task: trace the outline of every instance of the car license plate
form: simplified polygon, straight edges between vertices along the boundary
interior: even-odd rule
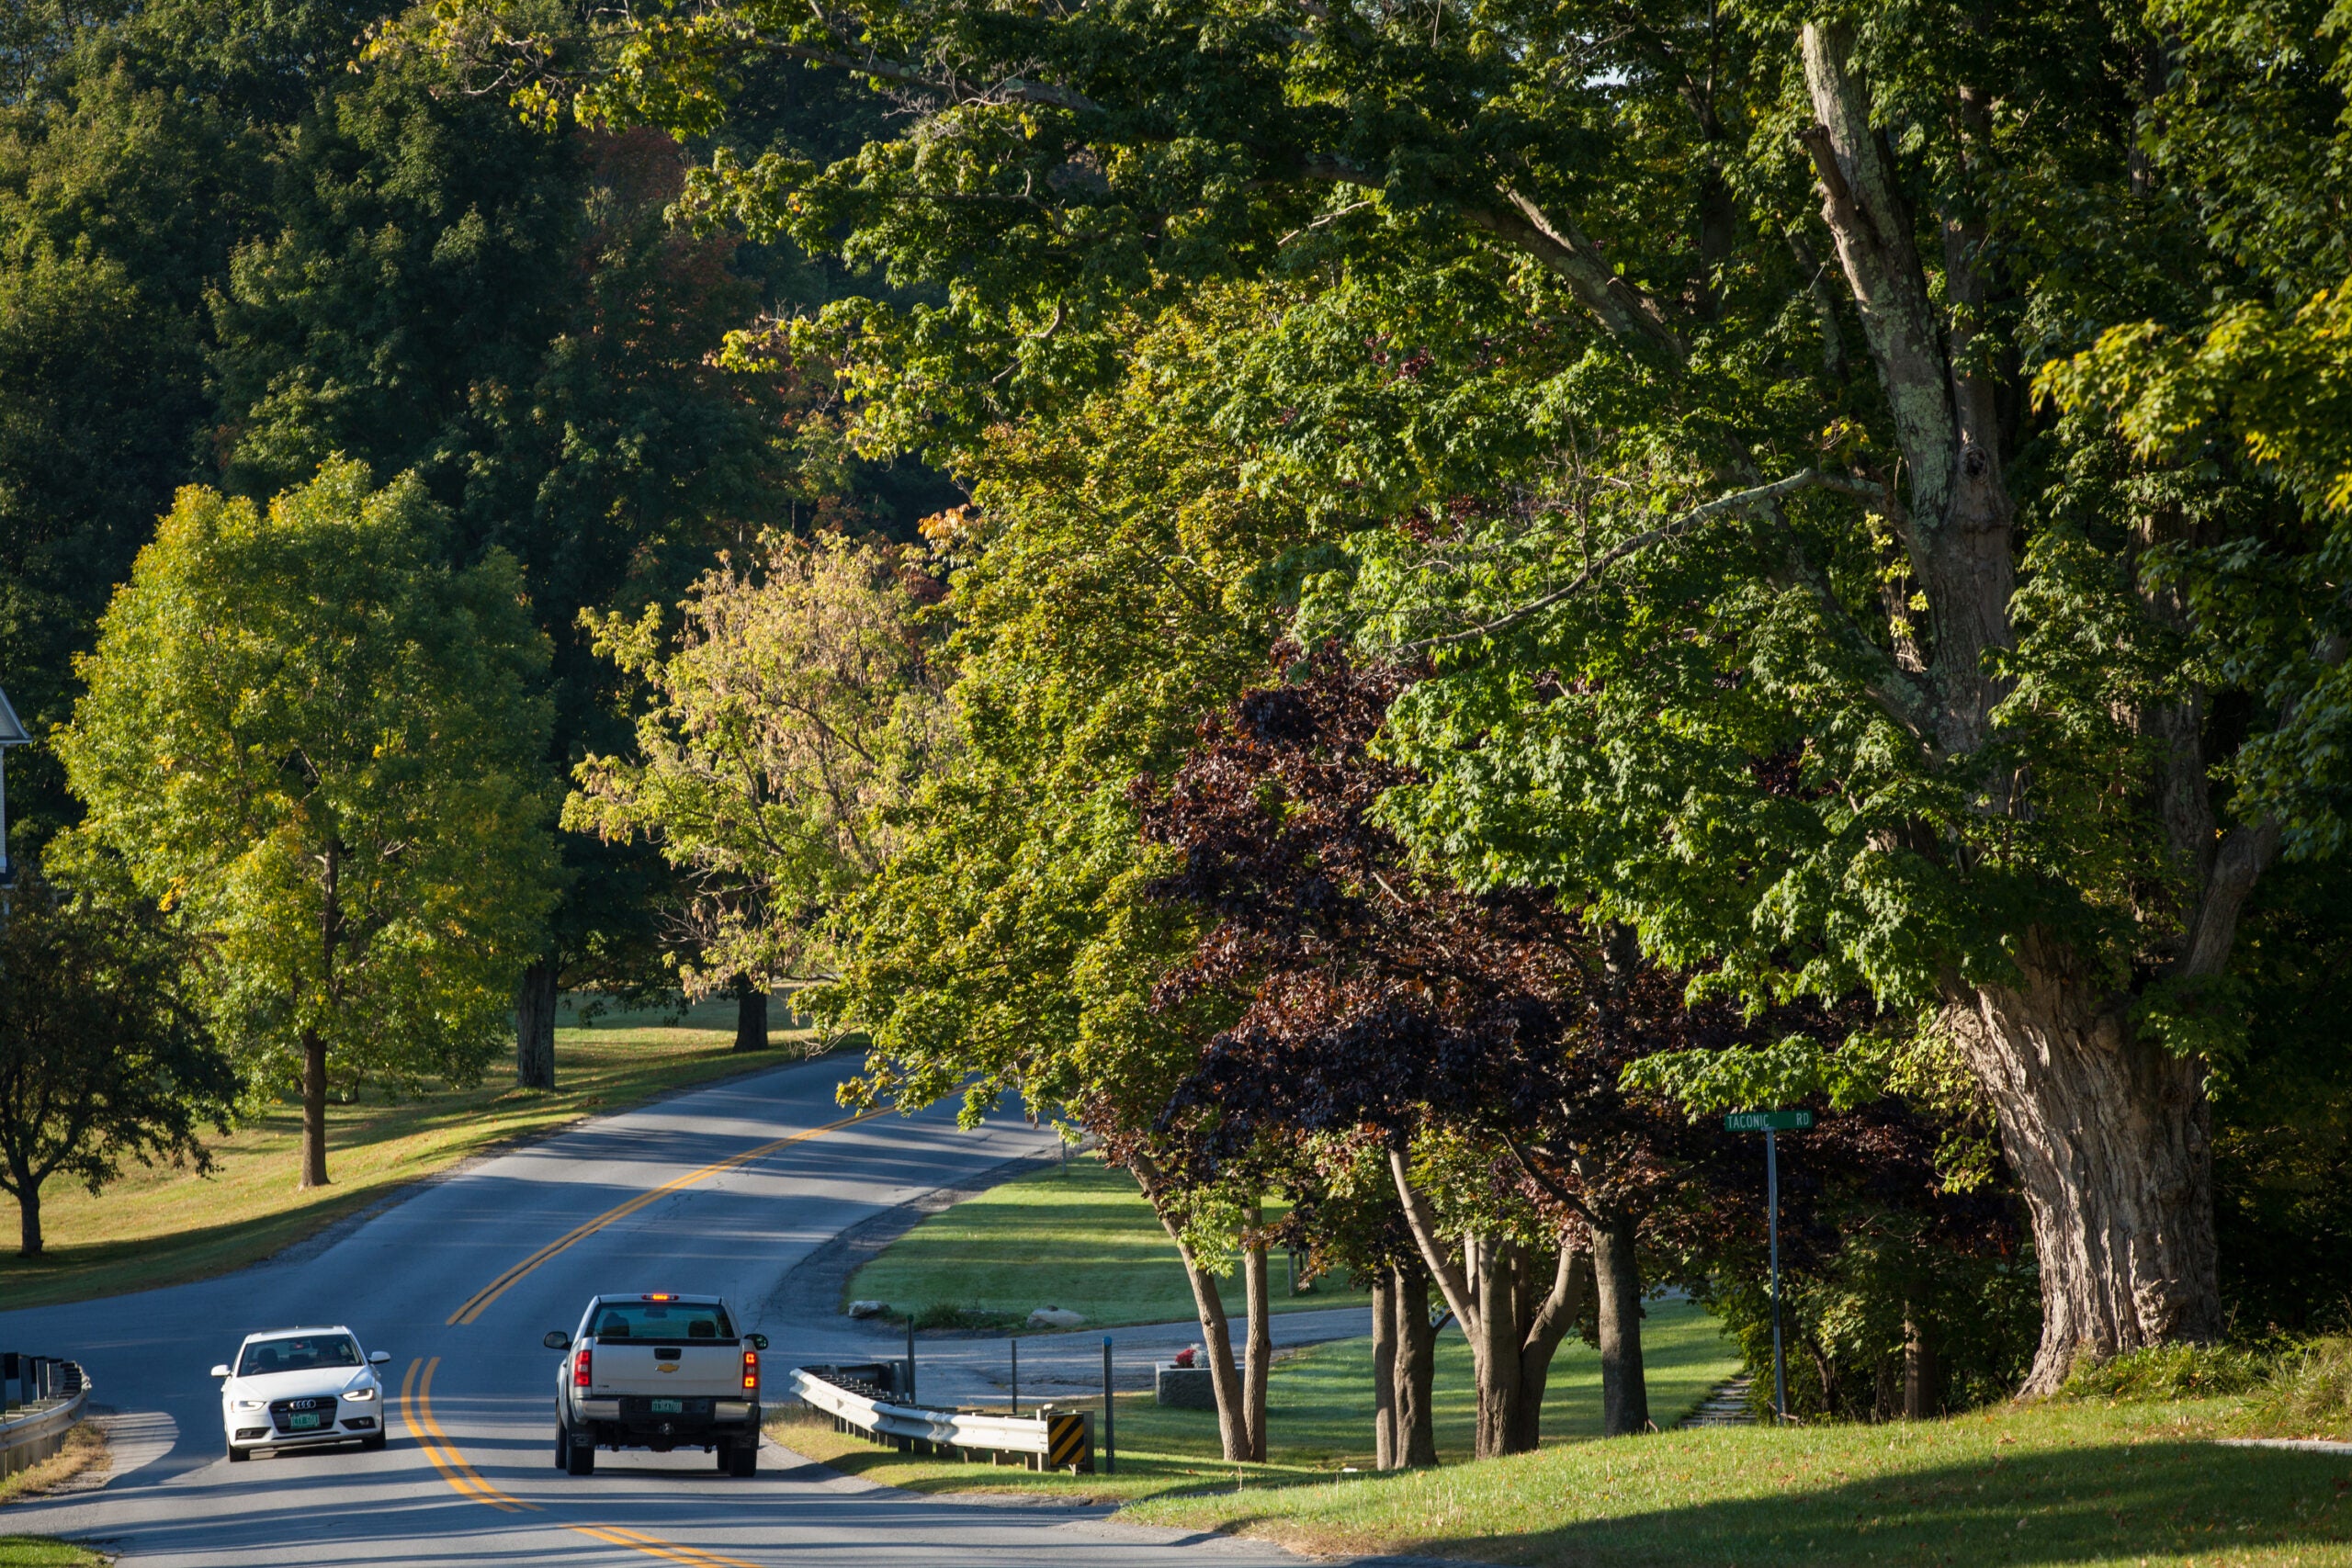
[[[650,1401],[650,1411],[654,1414],[677,1414],[683,1411],[684,1406],[682,1399],[671,1399],[654,1398]]]
[[[305,1430],[317,1428],[324,1423],[325,1416],[318,1413],[288,1413],[288,1425],[289,1430]]]

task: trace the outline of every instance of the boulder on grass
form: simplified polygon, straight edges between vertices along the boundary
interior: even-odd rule
[[[1053,1305],[1046,1305],[1034,1310],[1027,1317],[1026,1324],[1030,1328],[1076,1328],[1083,1325],[1087,1320],[1081,1314]]]
[[[887,1315],[889,1310],[888,1304],[882,1301],[861,1300],[850,1302],[847,1314],[854,1319],[865,1319]]]

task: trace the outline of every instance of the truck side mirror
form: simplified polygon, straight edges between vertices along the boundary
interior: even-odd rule
[[[753,1333],[746,1337],[747,1341],[754,1349],[764,1351],[769,1348],[769,1337],[763,1334]]]
[[[550,1330],[543,1337],[543,1344],[546,1348],[555,1350],[565,1350],[571,1347],[571,1341],[568,1333],[560,1330]]]

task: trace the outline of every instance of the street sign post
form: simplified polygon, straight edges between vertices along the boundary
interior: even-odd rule
[[[7,747],[29,742],[31,737],[17,716],[4,691],[0,691],[0,918],[6,914],[6,897],[16,880],[15,868],[7,852],[5,784],[5,760]]]
[[[1766,1141],[1768,1177],[1768,1230],[1770,1258],[1774,1378],[1774,1407],[1777,1422],[1787,1419],[1784,1358],[1782,1337],[1781,1275],[1778,1243],[1778,1185],[1776,1136],[1779,1132],[1809,1130],[1815,1123],[1814,1112],[1806,1109],[1727,1113],[1724,1122],[1727,1132],[1763,1132]]]

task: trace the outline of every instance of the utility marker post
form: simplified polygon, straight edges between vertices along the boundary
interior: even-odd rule
[[[1724,1122],[1727,1132],[1763,1132],[1766,1140],[1768,1188],[1768,1230],[1770,1258],[1774,1383],[1774,1407],[1777,1422],[1788,1419],[1782,1330],[1781,1290],[1778,1233],[1779,1196],[1776,1140],[1778,1131],[1807,1131],[1815,1123],[1812,1111],[1801,1110],[1729,1113]]]
[[[915,1384],[915,1331],[913,1312],[910,1308],[906,1321],[906,1401],[910,1406],[916,1403]]]
[[[1018,1337],[1009,1339],[1011,1357],[1011,1415],[1016,1418],[1019,1413],[1018,1371]]]
[[[8,914],[8,897],[16,881],[16,870],[7,852],[5,782],[5,760],[7,748],[30,742],[31,737],[17,716],[4,691],[0,691],[0,919]]]
[[[1103,1475],[1114,1475],[1115,1468],[1115,1423],[1113,1376],[1113,1339],[1106,1335],[1102,1341],[1103,1424]]]

